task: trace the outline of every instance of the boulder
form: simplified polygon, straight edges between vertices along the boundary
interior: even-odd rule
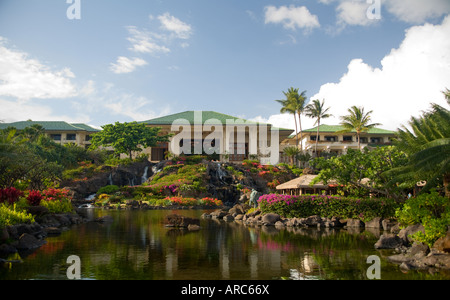
[[[384,219],[383,218],[382,223],[383,230],[388,231],[389,231],[393,228],[398,224],[398,222],[392,219]]]
[[[200,230],[200,226],[199,225],[191,224],[189,225],[187,226],[189,227],[187,227],[189,231],[196,231]]]
[[[375,243],[375,249],[394,249],[399,247],[403,245],[403,242],[397,235],[393,234],[384,234],[382,235],[381,235],[379,240]]]
[[[9,233],[6,227],[2,227],[4,228],[0,228],[0,244],[5,242],[10,238]]]
[[[19,250],[29,250],[36,249],[40,247],[46,243],[46,241],[37,239],[37,238],[30,234],[26,233],[25,233],[20,236],[20,237],[16,247]]]
[[[349,227],[365,227],[365,223],[358,219],[347,219],[347,223],[346,226]]]
[[[231,222],[234,221],[235,218],[231,215],[229,214],[225,216],[224,215],[223,220],[227,222]]]
[[[450,253],[450,231],[447,231],[447,234],[443,237],[440,238],[434,243],[433,248],[437,249],[437,250],[445,252]]]
[[[382,223],[383,219],[380,217],[375,217],[375,218],[365,223],[365,227],[368,228],[382,229]]]
[[[243,220],[243,219],[245,215],[243,214],[240,214],[236,215],[234,219],[237,221]]]
[[[171,214],[171,215],[166,216],[164,220],[164,223],[166,227],[182,227],[186,228],[190,225],[200,225],[200,220],[198,219],[191,218],[175,214]]]
[[[271,226],[275,225],[276,222],[281,220],[281,219],[280,215],[273,213],[268,213],[263,216],[261,220],[263,224],[263,225],[267,226]]]
[[[314,215],[307,218],[306,217],[305,223],[306,225],[311,226],[316,226],[321,223],[322,223],[322,219],[321,217],[317,215]]]
[[[420,231],[424,233],[425,233],[423,225],[419,224],[414,224],[416,225],[411,225],[399,231],[398,236],[401,238],[405,245],[408,245],[412,243],[413,241],[411,237],[411,235],[412,235]]]

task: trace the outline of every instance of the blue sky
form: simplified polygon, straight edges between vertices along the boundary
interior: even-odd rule
[[[410,118],[429,108],[429,102],[445,103],[441,91],[450,86],[450,0],[299,0],[295,1],[237,0],[173,0],[169,1],[109,0],[64,0],[0,0],[0,120],[7,122],[21,120],[59,120],[88,123],[97,126],[115,122],[140,121],[187,110],[211,110],[254,120],[269,122],[277,126],[294,128],[293,116],[279,114],[280,106],[273,100],[283,98],[283,92],[292,86],[306,91],[309,99],[324,99],[335,117],[323,122],[335,125],[352,104],[374,111],[373,121],[383,124],[383,128],[394,130]],[[76,2],[80,3],[80,19],[68,19],[67,10]],[[303,128],[313,127],[314,121],[303,117]]]

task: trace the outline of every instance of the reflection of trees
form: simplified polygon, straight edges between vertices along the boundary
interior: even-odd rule
[[[78,255],[81,259],[82,277],[100,279],[212,279],[274,279],[285,278],[364,279],[367,268],[366,257],[372,254],[381,255],[373,247],[377,238],[367,231],[351,234],[344,230],[294,228],[278,229],[274,227],[248,227],[234,222],[228,223],[216,220],[201,220],[201,230],[192,232],[187,230],[169,229],[160,224],[165,215],[174,212],[168,211],[96,211],[97,214],[111,214],[115,221],[108,223],[88,223],[79,225],[57,237],[48,238],[48,244],[26,258],[24,263],[12,266],[11,272],[0,268],[0,278],[16,279],[34,278],[65,279],[67,267],[66,260],[69,255]],[[383,270],[392,268],[382,259],[382,276],[395,278],[396,272]],[[202,211],[176,211],[191,217],[199,217]]]

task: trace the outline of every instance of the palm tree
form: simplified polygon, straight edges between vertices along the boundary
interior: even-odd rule
[[[287,147],[283,150],[284,154],[290,158],[291,165],[294,165],[295,163],[295,159],[299,159],[298,158],[300,154],[300,150],[297,148],[299,147],[291,146],[289,147]]]
[[[347,133],[352,131],[356,131],[356,134],[358,142],[358,147],[360,151],[361,149],[360,140],[360,136],[362,132],[366,132],[372,128],[381,125],[380,123],[376,123],[368,124],[371,122],[371,118],[370,114],[374,111],[365,112],[363,107],[352,106],[349,110],[348,108],[349,115],[341,116],[341,121],[342,119],[341,125],[344,129],[337,133]]]
[[[332,116],[333,115],[328,113],[328,112],[330,108],[329,107],[325,109],[324,107],[325,103],[325,100],[320,101],[316,99],[317,100],[313,100],[310,104],[306,106],[305,111],[305,115],[311,118],[316,118],[315,126],[317,123],[317,130],[315,148],[315,152],[317,156],[317,150],[319,135],[319,131],[320,123],[321,119],[324,119]]]
[[[396,178],[399,182],[408,179],[413,179],[415,183],[420,180],[426,180],[426,184],[423,190],[426,191],[435,186],[442,180],[446,196],[450,198],[450,192],[449,188],[450,182],[450,111],[441,106],[436,104],[432,104],[432,110],[419,118],[411,117],[409,123],[411,130],[404,126],[397,132],[398,137],[395,142],[399,148],[409,155],[410,160],[409,164],[402,169],[392,171],[397,174]],[[450,97],[448,89],[446,94],[444,91],[448,103],[450,104]]]
[[[281,103],[283,107],[280,111],[282,113],[288,112],[294,115],[295,122],[296,126],[296,133],[297,147],[299,143],[297,127],[297,122],[296,115],[298,115],[299,126],[300,132],[300,141],[301,149],[303,149],[302,141],[303,139],[301,121],[301,115],[304,111],[307,99],[306,94],[306,90],[299,94],[299,89],[291,87],[288,91],[282,93],[286,96],[286,100],[275,100],[280,103]]]

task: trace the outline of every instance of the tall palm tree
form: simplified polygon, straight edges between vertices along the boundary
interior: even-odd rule
[[[319,130],[321,119],[329,118],[333,115],[328,113],[328,112],[330,108],[324,108],[325,102],[324,98],[321,103],[318,99],[311,101],[313,102],[306,106],[305,111],[305,115],[311,118],[316,118],[316,122],[313,124],[316,125],[317,123],[317,130],[315,148],[315,152],[317,156],[317,149],[319,137]]]
[[[363,107],[352,106],[349,110],[348,108],[349,115],[341,116],[342,121],[340,125],[345,128],[338,133],[345,133],[353,131],[356,131],[356,134],[358,142],[358,147],[360,151],[361,149],[360,140],[360,136],[362,132],[366,132],[372,128],[381,125],[380,123],[376,123],[368,124],[371,122],[371,118],[370,114],[374,111],[365,112]]]
[[[283,92],[284,96],[285,95],[286,99],[282,100],[274,100],[277,102],[281,104],[282,108],[280,109],[280,113],[288,113],[293,114],[295,123],[295,128],[297,145],[297,147],[299,143],[298,138],[298,128],[297,124],[296,111],[291,99],[294,97],[296,92],[298,95],[298,89],[294,89],[292,86],[291,88],[289,88],[287,92]]]

